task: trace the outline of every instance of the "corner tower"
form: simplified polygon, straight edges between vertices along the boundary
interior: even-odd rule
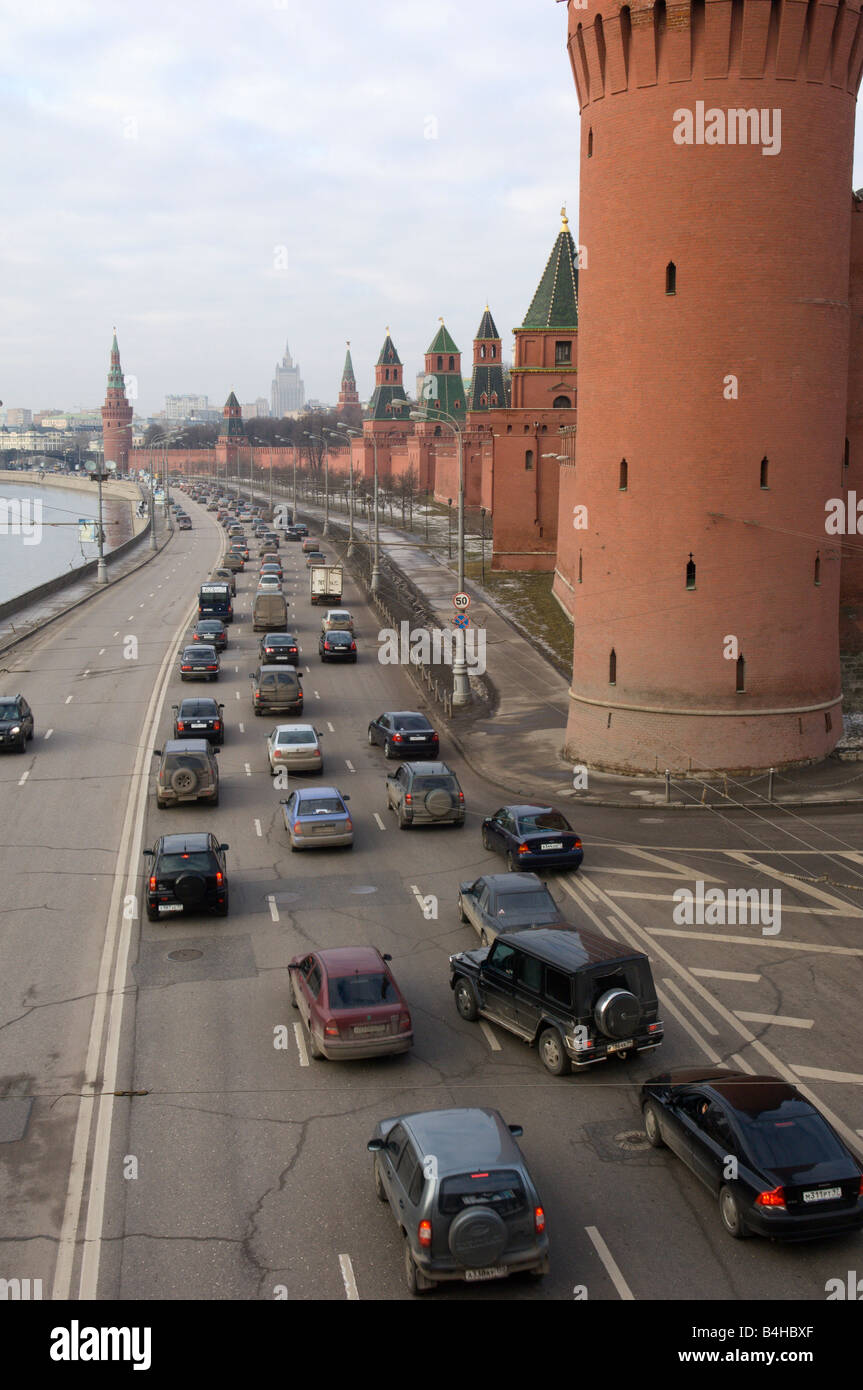
[[[509,403],[502,362],[502,342],[488,305],[486,305],[474,342],[472,378],[470,398],[470,412],[474,413],[506,408]]]
[[[118,472],[127,472],[132,443],[132,428],[133,410],[126,397],[124,377],[121,366],[117,336],[115,327],[113,337],[105,402],[101,409],[103,436],[103,457],[105,461],[112,460],[116,463]]]
[[[574,618],[574,671],[565,748],[571,760],[627,772],[737,770],[796,764],[825,757],[842,732],[838,652],[839,561],[825,554],[825,504],[842,486],[849,342],[849,258],[854,111],[863,55],[859,3],[736,0],[623,6],[611,0],[570,3],[568,48],[581,110],[580,240],[590,259],[580,278],[579,404],[575,468],[562,470],[558,567],[573,579],[568,596],[557,590]]]

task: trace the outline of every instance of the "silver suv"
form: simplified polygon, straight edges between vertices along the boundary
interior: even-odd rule
[[[401,1231],[406,1282],[411,1294],[423,1293],[443,1281],[480,1282],[526,1271],[538,1278],[548,1272],[549,1262],[544,1210],[516,1138],[523,1133],[520,1125],[507,1125],[497,1110],[482,1108],[458,1108],[404,1115],[379,1121],[367,1147],[374,1155],[374,1186],[380,1202],[387,1202]]]
[[[219,772],[216,757],[218,750],[205,739],[167,740],[164,749],[154,749],[154,755],[161,757],[157,782],[157,805],[161,808],[187,801],[205,800],[214,805],[219,805]]]

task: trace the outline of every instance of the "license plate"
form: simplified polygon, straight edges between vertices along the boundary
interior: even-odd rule
[[[311,826],[311,832],[314,834],[327,834],[337,829],[335,824],[319,824]]]
[[[505,1277],[507,1273],[506,1267],[492,1267],[480,1269],[465,1270],[465,1280],[470,1282],[490,1280]]]
[[[426,742],[425,736],[421,735],[414,735],[410,737],[409,741],[416,742]]]
[[[386,1024],[378,1025],[359,1025],[354,1027],[353,1031],[354,1035],[380,1035],[386,1032]]]
[[[620,1041],[608,1044],[607,1048],[607,1052],[610,1053],[628,1050],[634,1046],[634,1040],[630,1039],[631,1040]]]
[[[553,850],[562,850],[563,846],[562,842],[551,842],[547,843],[542,843],[540,847],[542,851]]]
[[[183,904],[178,903],[176,904],[160,904],[158,908],[159,912],[178,912],[183,910]]]
[[[811,1203],[839,1198],[841,1197],[842,1191],[841,1187],[833,1187],[827,1189],[804,1191],[802,1195],[804,1203]]]
[[[190,729],[206,729],[206,724],[202,722],[194,722],[190,724]]]

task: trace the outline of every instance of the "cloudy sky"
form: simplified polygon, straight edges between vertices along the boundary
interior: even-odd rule
[[[335,400],[346,339],[350,339],[361,397],[368,397],[383,333],[389,324],[411,382],[441,316],[466,354],[487,298],[509,351],[510,331],[524,316],[567,205],[577,232],[579,113],[565,49],[566,7],[548,0],[180,0],[131,5],[107,0],[0,0],[0,149],[3,183],[0,244],[0,397],[9,406],[77,408],[102,403],[112,325],[117,324],[124,368],[136,381],[139,412],[161,409],[166,392],[202,392],[219,405],[233,386],[242,402],[268,395],[273,368],[288,339],[310,396]],[[853,185],[863,184],[860,154]]]

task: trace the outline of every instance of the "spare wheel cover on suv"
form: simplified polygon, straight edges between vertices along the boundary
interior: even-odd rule
[[[453,804],[451,793],[443,787],[437,787],[427,792],[424,798],[424,805],[431,817],[440,818],[445,816],[451,811]]]
[[[193,906],[203,901],[206,895],[206,884],[204,879],[200,874],[186,873],[177,878],[174,884],[174,891],[177,899],[185,905]]]
[[[621,988],[608,989],[601,997],[594,1008],[594,1018],[598,1029],[611,1038],[622,1039],[632,1036],[641,1019],[641,1006],[636,996],[629,991]]]
[[[507,1246],[507,1230],[503,1219],[490,1208],[477,1207],[463,1211],[456,1216],[450,1227],[448,1241],[450,1252],[459,1264],[471,1268],[493,1267]]]
[[[170,785],[175,792],[182,795],[191,793],[198,787],[199,779],[198,774],[194,769],[187,767],[176,768],[171,776]]]

